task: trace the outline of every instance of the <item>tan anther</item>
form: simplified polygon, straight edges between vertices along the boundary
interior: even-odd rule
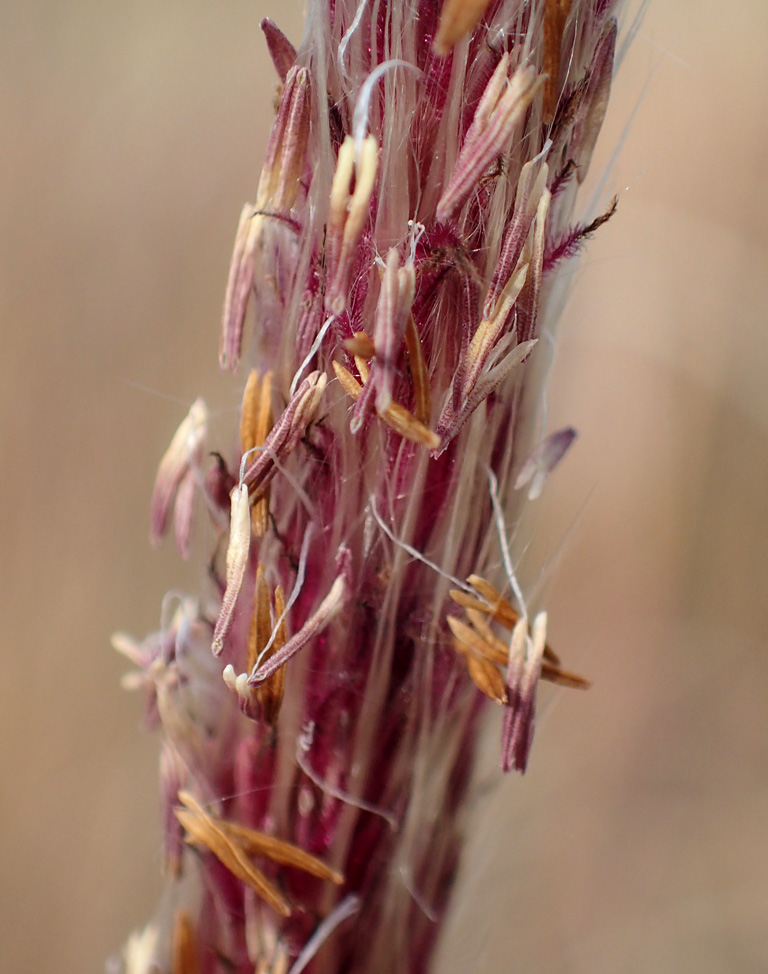
[[[199,974],[199,953],[197,939],[190,915],[184,910],[180,909],[175,912],[173,933],[171,974]]]
[[[505,704],[507,700],[504,678],[496,666],[487,659],[468,653],[465,657],[468,673],[476,687],[488,697],[499,705]]]
[[[556,111],[559,88],[559,79],[563,36],[567,19],[571,8],[571,0],[546,0],[543,24],[544,43],[542,68],[547,77],[544,84],[543,121],[545,125],[550,124]]]
[[[507,702],[507,697],[504,680],[498,668],[491,661],[467,648],[461,641],[457,640],[455,644],[457,650],[463,658],[466,664],[469,677],[478,689],[497,704],[501,705]]]
[[[378,143],[374,135],[369,135],[363,141],[358,158],[355,163],[356,183],[348,207],[348,213],[344,229],[343,248],[351,247],[356,244],[368,215],[368,210],[376,179],[378,168]]]
[[[326,306],[332,314],[341,314],[346,306],[348,282],[361,234],[369,215],[369,207],[376,181],[378,166],[378,143],[374,135],[368,135],[357,147],[352,136],[347,136],[338,151],[337,164],[331,187],[328,229],[328,256],[331,267],[331,279],[326,295]],[[355,176],[355,188],[350,194],[350,188],[353,172]]]
[[[488,642],[476,631],[456,617],[448,616],[447,621],[454,636],[464,649],[472,652],[479,657],[485,658],[496,665],[505,666],[508,661],[508,651],[505,646],[500,653],[498,646]]]
[[[392,403],[385,411],[381,417],[384,422],[406,439],[431,450],[437,450],[441,444],[441,438],[400,404]]]
[[[212,650],[216,656],[220,655],[231,624],[236,602],[241,588],[247,564],[251,532],[250,508],[248,496],[248,488],[244,483],[233,489],[231,495],[230,536],[226,557],[226,586],[214,632],[212,644]]]
[[[446,0],[441,12],[437,33],[433,42],[433,47],[439,55],[444,56],[466,35],[473,31],[482,18],[491,0]]]
[[[241,447],[243,454],[264,444],[273,424],[271,403],[272,387],[272,373],[268,372],[261,378],[256,370],[252,370],[247,381],[243,397],[241,416]],[[269,521],[269,492],[267,488],[264,493],[253,505],[251,515],[253,529],[255,537],[263,537],[266,532]]]
[[[314,417],[327,382],[327,375],[316,371],[306,377],[300,384],[268,434],[263,449],[254,454],[242,477],[242,482],[248,486],[250,496],[254,501],[264,496],[267,486],[276,474],[280,462],[295,449]]]
[[[257,369],[253,369],[249,374],[244,389],[241,408],[240,429],[241,450],[244,454],[255,445],[255,428],[257,420],[259,397],[260,377]]]
[[[447,621],[457,643],[457,648],[475,652],[498,666],[505,666],[509,661],[509,648],[493,631],[486,621],[489,607],[459,591],[455,591],[450,594],[458,604],[462,604],[472,625],[471,627],[455,617],[448,616]],[[540,678],[565,687],[577,689],[588,689],[591,685],[590,681],[576,674],[561,669],[558,663],[552,662],[552,657],[556,658],[552,650],[545,644],[544,655]],[[483,607],[477,609],[476,604]]]
[[[428,426],[431,420],[431,392],[429,382],[429,376],[422,345],[413,316],[409,315],[405,333],[405,340],[409,366],[414,388],[414,414],[417,420]]]
[[[336,376],[345,392],[349,395],[356,401],[359,397],[362,391],[362,386],[347,369],[334,360],[333,365]]]
[[[332,229],[343,231],[350,197],[349,189],[355,165],[354,150],[354,140],[348,135],[338,150],[337,163],[332,183],[330,196],[329,223]]]
[[[188,834],[186,839],[190,844],[208,849],[234,875],[251,888],[269,905],[283,916],[288,917],[291,913],[291,906],[276,886],[258,869],[250,863],[241,845],[227,835],[220,822],[208,815],[189,793],[180,790],[179,799],[185,807],[175,809],[176,817]]]
[[[494,661],[499,661],[501,666],[501,658],[506,664],[508,653],[508,648],[505,642],[497,636],[487,621],[487,616],[478,610],[471,608],[466,608],[466,615],[475,631],[481,636],[489,648],[489,653],[492,652]]]
[[[405,439],[433,450],[438,449],[441,442],[440,437],[400,404],[393,403],[379,416],[382,420]],[[333,365],[337,378],[344,389],[356,402],[362,392],[362,385],[353,377],[349,371],[334,360]],[[361,376],[365,382],[368,376],[368,370],[364,362],[355,360],[361,372]]]
[[[463,396],[467,397],[471,392],[501,333],[513,307],[523,288],[529,268],[529,264],[525,263],[518,267],[503,289],[489,318],[481,321],[465,353]]]
[[[361,377],[362,383],[365,384],[368,380],[370,374],[370,370],[366,359],[361,356],[357,355],[355,357],[355,363]]]

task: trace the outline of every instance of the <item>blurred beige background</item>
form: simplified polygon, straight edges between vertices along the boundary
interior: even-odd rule
[[[484,791],[468,822],[471,850],[438,972],[718,973],[768,971],[768,339],[767,61],[768,9],[762,0],[734,4],[656,0],[621,71],[602,143],[602,169],[639,99],[642,103],[601,198],[620,192],[620,212],[588,249],[562,327],[550,404],[550,428],[572,421],[581,437],[537,504],[535,544],[553,567],[545,588],[554,645],[596,682],[589,694],[545,695],[530,772]],[[165,589],[196,583],[197,571],[148,545],[148,502],[156,464],[187,405],[201,392],[224,421],[234,413],[239,390],[217,374],[217,323],[239,206],[255,192],[275,88],[257,22],[270,14],[298,41],[300,12],[292,3],[70,2],[0,4],[1,210],[2,619],[0,846],[0,970],[98,972],[129,930],[149,918],[159,887],[155,740],[139,729],[140,703],[118,687],[125,665],[108,647],[116,627],[141,634],[156,626]],[[487,764],[495,762],[495,727]]]

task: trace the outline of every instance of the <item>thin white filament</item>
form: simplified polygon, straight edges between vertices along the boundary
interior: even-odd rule
[[[317,775],[309,765],[305,758],[311,748],[314,726],[311,722],[305,733],[298,737],[296,751],[296,762],[305,775],[322,791],[344,803],[383,818],[394,832],[398,831],[399,821],[394,814],[361,798],[356,797],[332,785]]]
[[[449,581],[466,592],[472,594],[476,594],[474,589],[467,583],[462,581],[449,573],[433,562],[411,545],[397,538],[381,517],[377,509],[375,498],[371,496],[369,500],[371,511],[378,525],[390,540],[399,547],[434,571],[441,577]]]
[[[266,451],[271,458],[275,468],[288,482],[305,507],[311,519],[319,524],[320,520],[317,511],[306,492],[296,478],[281,464],[275,451],[263,445],[253,447],[244,454],[240,464],[239,482],[242,486],[247,459],[253,452]]]
[[[382,63],[367,77],[360,90],[353,116],[353,133],[357,158],[359,158],[363,142],[365,139],[371,98],[374,87],[384,73],[392,68],[401,67],[414,71],[419,77],[424,73],[412,63],[399,59],[392,59]]]
[[[428,904],[422,894],[413,887],[410,881],[410,876],[407,870],[401,866],[399,870],[401,881],[404,887],[422,912],[429,921],[436,924],[440,919],[440,915]]]
[[[354,17],[349,27],[343,36],[338,46],[338,55],[337,62],[340,72],[348,83],[350,79],[350,75],[345,66],[345,60],[346,50],[353,35],[359,27],[368,0],[361,0]]]
[[[275,622],[269,640],[257,658],[252,672],[256,672],[267,653],[273,644],[280,626],[286,617],[289,611],[296,601],[304,584],[310,543],[315,529],[310,522],[304,533],[295,583],[290,596],[281,614]]]
[[[287,974],[301,974],[317,952],[320,947],[343,921],[355,914],[360,909],[361,899],[356,894],[350,894],[342,900],[318,926],[300,953]]]
[[[239,485],[242,486],[248,459],[253,453],[258,452],[264,449],[265,446],[259,445],[253,447],[244,453],[241,459],[239,470]]]
[[[524,597],[516,577],[511,558],[506,535],[506,528],[503,511],[498,496],[498,481],[491,468],[487,466],[486,470],[490,486],[490,494],[503,562],[507,577],[523,616],[527,618],[527,610]]]
[[[299,367],[294,377],[290,387],[289,398],[293,397],[297,388],[302,375],[319,349],[321,344],[331,325],[335,318],[332,314],[324,323],[317,336],[307,355]]]

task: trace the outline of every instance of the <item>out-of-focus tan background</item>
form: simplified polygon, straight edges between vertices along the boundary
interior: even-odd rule
[[[768,971],[768,333],[767,64],[768,9],[762,0],[734,4],[656,0],[620,73],[595,170],[603,169],[639,99],[641,103],[602,198],[620,192],[619,214],[590,245],[564,318],[550,401],[550,429],[572,421],[581,435],[539,503],[534,543],[553,566],[545,587],[553,644],[596,682],[589,694],[544,695],[530,773],[489,788],[473,810],[465,873],[438,972],[718,973]],[[257,22],[270,14],[298,41],[301,12],[291,3],[31,2],[0,5],[0,184],[2,547],[0,967],[4,971],[99,971],[130,929],[148,919],[159,889],[155,740],[140,729],[140,703],[117,686],[126,666],[108,647],[116,627],[142,634],[157,625],[164,590],[196,582],[197,570],[181,567],[170,547],[154,554],[148,546],[147,509],[156,463],[189,403],[201,392],[223,421],[235,414],[237,386],[217,375],[217,323],[237,214],[256,186],[275,88]]]

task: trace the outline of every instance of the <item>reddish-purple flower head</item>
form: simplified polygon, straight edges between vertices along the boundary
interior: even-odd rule
[[[546,615],[530,613],[508,541],[526,499],[534,499],[576,435],[571,428],[546,436],[541,427],[542,387],[549,367],[557,268],[605,218],[574,220],[576,200],[605,112],[616,34],[612,3],[592,0],[383,0],[311,4],[305,39],[296,49],[269,20],[262,23],[281,86],[280,102],[256,196],[241,212],[224,306],[219,355],[222,367],[246,372],[236,442],[210,443],[205,406],[196,402],[160,466],[153,504],[152,537],[162,535],[173,516],[181,554],[189,549],[193,502],[212,526],[211,587],[202,603],[189,602],[170,627],[173,649],[153,662],[156,644],[126,649],[139,664],[166,735],[162,770],[169,886],[164,910],[125,966],[139,972],[149,951],[158,970],[393,972],[426,970],[459,856],[457,814],[468,788],[479,717],[489,697],[501,708],[502,769],[524,771],[529,761],[539,680],[583,689],[587,681],[565,670],[546,640]],[[213,695],[196,680],[202,672],[216,685]]]

